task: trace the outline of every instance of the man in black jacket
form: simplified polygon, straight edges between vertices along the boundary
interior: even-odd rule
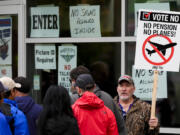
[[[118,127],[119,135],[126,135],[127,133],[125,128],[124,121],[122,117],[118,111],[118,109],[115,104],[111,96],[107,93],[103,91],[96,85],[96,89],[95,87],[94,92],[96,95],[97,96],[104,101],[104,105],[108,107],[114,114],[116,118],[116,120]],[[78,76],[82,74],[90,74],[90,72],[86,67],[82,66],[79,66],[71,70],[70,75],[71,89],[72,93],[71,100],[72,105],[79,97],[79,96],[76,91],[74,85]]]

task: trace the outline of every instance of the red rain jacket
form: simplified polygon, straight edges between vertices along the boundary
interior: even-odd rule
[[[94,93],[90,92],[85,92],[82,97],[77,100],[72,106],[74,114],[78,122],[79,127],[81,135],[118,135],[118,130],[116,120],[114,115],[112,111],[105,106],[103,101],[97,97]]]

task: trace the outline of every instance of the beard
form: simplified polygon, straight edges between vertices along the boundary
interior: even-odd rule
[[[131,94],[127,95],[121,95],[119,96],[120,100],[125,101],[129,100],[132,96],[134,94]]]

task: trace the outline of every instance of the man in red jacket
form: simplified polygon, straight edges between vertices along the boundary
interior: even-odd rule
[[[95,87],[95,83],[91,75],[89,74],[83,74],[79,75],[76,81],[75,86],[80,97],[72,106],[74,114],[78,122],[79,127],[81,135],[118,135],[118,130],[116,120],[114,115],[112,111],[105,106],[103,101],[96,96],[93,92],[93,91]]]

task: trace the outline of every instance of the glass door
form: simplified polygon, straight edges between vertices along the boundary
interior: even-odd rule
[[[0,77],[5,76],[11,77],[13,78],[19,75],[24,75],[25,77],[25,46],[24,41],[25,37],[24,24],[24,6],[22,5],[6,5],[2,6],[1,1],[0,3],[0,50]]]

